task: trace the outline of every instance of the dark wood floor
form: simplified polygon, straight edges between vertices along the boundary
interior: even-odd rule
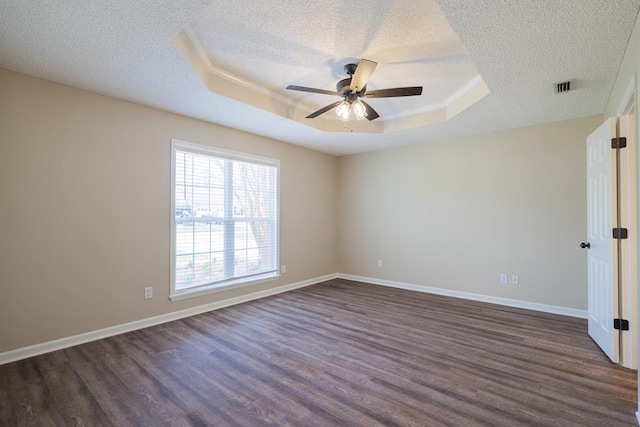
[[[0,366],[0,425],[79,425],[158,426],[162,425],[319,426],[450,426],[580,425],[597,426],[636,425],[636,373],[611,364],[588,337],[584,320],[340,280],[334,280],[299,290]]]

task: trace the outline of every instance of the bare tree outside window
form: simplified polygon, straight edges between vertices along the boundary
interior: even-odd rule
[[[268,196],[273,193],[274,179],[272,168],[261,165],[242,163],[236,164],[240,168],[238,179],[234,179],[234,206],[238,206],[234,211],[234,216],[242,216],[246,218],[259,252],[259,268],[271,265],[270,257],[271,253],[269,242],[273,232],[271,221],[266,221],[267,218],[272,218],[275,207],[272,198]]]

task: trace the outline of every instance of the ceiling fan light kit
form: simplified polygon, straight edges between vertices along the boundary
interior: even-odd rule
[[[305,118],[314,118],[334,108],[339,118],[344,121],[348,121],[352,119],[359,120],[366,118],[371,121],[381,116],[368,104],[361,98],[382,98],[412,96],[419,96],[422,92],[422,86],[406,87],[376,90],[367,93],[366,86],[377,65],[374,61],[362,59],[358,64],[347,64],[343,67],[349,77],[338,82],[336,86],[336,92],[321,89],[290,85],[286,89],[291,90],[342,97],[343,101],[339,101],[324,107],[310,114]]]
[[[367,117],[367,112],[365,107],[360,100],[356,100],[351,103],[345,100],[340,103],[336,109],[336,113],[341,120],[345,121],[349,121],[352,119],[359,121]]]
[[[351,105],[351,110],[355,116],[357,120],[361,120],[365,118],[367,115],[366,109],[360,100],[355,100]]]

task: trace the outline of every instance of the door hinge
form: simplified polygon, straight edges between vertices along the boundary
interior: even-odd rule
[[[618,330],[627,331],[629,330],[629,321],[625,319],[615,318],[617,319],[613,319],[614,325],[614,329]]]
[[[628,229],[626,228],[614,228],[613,231],[613,238],[616,239],[627,239],[628,237]]]
[[[611,143],[612,141],[612,149],[615,149],[624,148],[627,146],[627,142],[626,137],[614,137],[616,138],[612,138]]]

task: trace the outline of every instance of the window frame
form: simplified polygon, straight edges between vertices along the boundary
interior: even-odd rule
[[[170,233],[170,292],[169,297],[172,302],[184,299],[266,282],[280,279],[279,261],[280,257],[280,160],[205,145],[198,144],[172,139],[171,144],[171,154]],[[234,161],[238,161],[275,167],[276,173],[276,214],[275,219],[276,223],[275,242],[275,249],[273,253],[275,257],[275,270],[273,271],[204,284],[182,289],[176,289],[176,221],[175,217],[176,207],[176,151],[183,151],[206,156],[222,158]],[[225,181],[225,189],[228,182]]]

